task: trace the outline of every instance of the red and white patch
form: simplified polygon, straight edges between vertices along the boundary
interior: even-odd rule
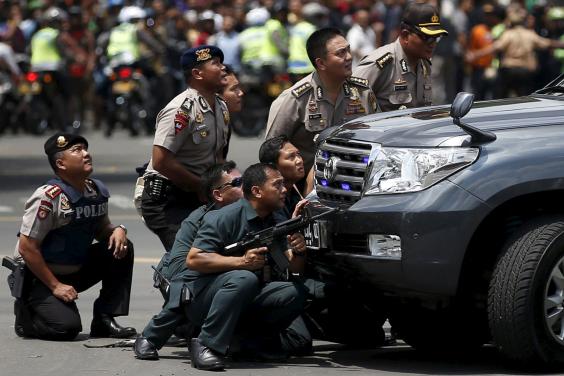
[[[180,132],[187,127],[187,122],[183,122],[185,123],[179,121],[175,121],[175,135],[176,135]]]
[[[37,217],[41,220],[46,219],[50,212],[50,209],[49,209],[44,206],[40,206],[38,211],[37,213]]]

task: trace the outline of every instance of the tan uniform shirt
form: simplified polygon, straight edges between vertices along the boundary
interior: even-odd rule
[[[57,185],[43,185],[37,189],[27,201],[25,205],[25,210],[20,229],[20,233],[36,240],[41,243],[50,231],[54,230],[70,223],[72,219],[73,210],[68,197]],[[80,265],[68,265],[48,264],[48,266],[54,273],[61,274],[67,274],[75,272],[80,269]],[[87,180],[87,184],[83,194],[86,197],[95,197],[99,194],[96,190],[94,183]],[[97,215],[108,216],[107,202]],[[21,257],[19,251],[19,240],[17,241],[14,253],[14,257]]]
[[[494,43],[494,48],[498,51],[502,52],[503,56],[501,60],[501,67],[508,68],[524,68],[530,71],[535,71],[537,67],[536,49],[545,49],[549,48],[551,43],[550,39],[544,38],[540,36],[533,31],[521,26],[515,26],[515,27],[505,30],[500,37]]]
[[[177,160],[189,171],[199,176],[208,168],[223,159],[223,150],[227,143],[227,138],[229,122],[229,114],[226,103],[219,96],[215,96],[215,111],[213,111],[209,103],[195,89],[189,88],[171,100],[159,113],[157,117],[155,134],[153,145],[161,146],[174,153]],[[152,158],[144,175],[159,174],[153,167]]]
[[[374,113],[377,107],[375,96],[369,88],[366,80],[351,77],[344,83],[341,91],[338,96],[335,104],[331,103],[325,96],[324,89],[317,73],[315,72],[298,81],[295,85],[281,93],[279,97],[271,104],[267,125],[266,139],[281,135],[285,135],[289,138],[291,143],[299,149],[304,159],[304,165],[307,172],[312,167],[315,153],[313,139],[316,134],[329,127],[339,125],[363,115]]]
[[[389,111],[407,108],[432,105],[431,62],[423,59],[418,62],[416,73],[412,70],[398,38],[395,42],[382,46],[363,58],[353,71],[353,75],[368,80],[371,88],[375,94],[381,111]]]

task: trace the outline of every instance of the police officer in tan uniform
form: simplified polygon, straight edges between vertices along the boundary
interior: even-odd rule
[[[145,182],[142,198],[142,215],[148,227],[158,235],[167,252],[172,248],[176,233],[182,221],[195,209],[206,202],[200,191],[200,176],[207,168],[224,160],[223,154],[228,142],[229,113],[225,101],[216,94],[227,84],[225,67],[223,63],[223,53],[218,47],[205,45],[187,50],[182,56],[181,62],[189,88],[171,100],[158,115],[151,159],[144,175]]]
[[[90,337],[111,337],[124,338],[136,335],[136,329],[121,327],[113,317],[128,314],[133,266],[133,245],[127,238],[124,225],[112,225],[108,215],[108,190],[100,180],[88,178],[93,171],[92,159],[88,150],[88,143],[83,136],[65,133],[58,133],[49,138],[43,147],[56,176],[35,191],[26,203],[25,210],[14,255],[16,260],[23,260],[25,266],[23,290],[11,293],[16,297],[15,310],[16,318],[15,327],[16,335],[51,340],[73,340],[82,329],[81,321],[76,302],[80,293],[102,281],[102,288],[93,308],[94,316],[91,325]]]
[[[271,105],[267,126],[266,139],[286,134],[292,144],[298,148],[304,160],[305,171],[310,171],[314,161],[314,136],[328,127],[339,125],[354,118],[375,112],[377,107],[376,98],[368,86],[368,80],[351,76],[352,70],[352,57],[349,44],[340,30],[332,28],[326,28],[315,31],[307,40],[307,49],[309,57],[316,70],[282,93]]]
[[[433,5],[413,2],[405,10],[402,16],[400,35],[396,41],[379,48],[363,58],[353,73],[354,75],[368,80],[371,88],[375,94],[381,111],[388,111],[430,105],[432,101],[431,60],[435,47],[442,37],[448,35],[447,31],[442,28],[438,12]]]

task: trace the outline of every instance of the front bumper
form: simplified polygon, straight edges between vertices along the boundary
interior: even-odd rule
[[[476,229],[490,209],[484,202],[447,179],[430,188],[419,192],[388,195],[366,196],[344,211],[325,218],[326,235],[320,250],[312,252],[312,264],[317,272],[328,278],[340,277],[367,285],[387,294],[407,297],[412,296],[430,295],[440,297],[448,297],[456,294],[460,271],[468,245]],[[368,234],[379,234],[396,235],[401,237],[402,260],[393,260],[378,258],[371,255],[368,246]],[[317,214],[337,204],[329,202],[320,202],[315,195],[312,199],[312,214]]]

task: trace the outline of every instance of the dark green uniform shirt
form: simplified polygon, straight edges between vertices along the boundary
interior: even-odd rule
[[[205,214],[210,211],[215,209],[214,205],[203,205],[192,212],[181,224],[181,226],[176,236],[174,244],[170,252],[169,257],[168,265],[164,267],[162,272],[165,277],[169,279],[176,277],[181,273],[185,280],[192,280],[197,277],[200,273],[187,269],[186,262],[187,255],[197,234],[198,229]]]
[[[209,213],[203,218],[200,228],[192,246],[207,252],[215,252],[220,254],[224,254],[224,248],[243,239],[247,233],[259,231],[272,226],[286,218],[281,218],[277,215],[271,215],[264,219],[260,218],[248,200],[241,199],[235,203]],[[243,256],[241,255],[232,255],[235,256]]]

